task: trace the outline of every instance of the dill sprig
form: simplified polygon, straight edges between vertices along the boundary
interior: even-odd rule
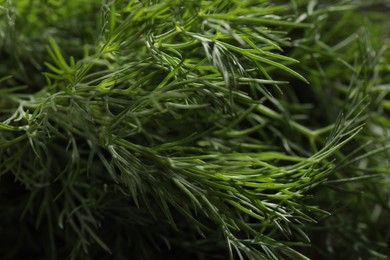
[[[94,259],[104,251],[105,257],[148,259],[193,256],[197,259],[307,259],[313,252],[301,248],[310,246],[319,220],[321,231],[338,219],[334,189],[357,193],[356,184],[366,180],[377,186],[385,177],[388,161],[383,161],[388,151],[388,139],[377,132],[389,132],[383,109],[388,109],[386,86],[378,71],[388,69],[381,59],[385,54],[371,48],[368,34],[361,30],[345,36],[340,28],[354,12],[353,5],[335,5],[316,6],[314,2],[283,5],[273,4],[268,1],[119,1],[91,1],[53,2],[38,8],[29,1],[4,1],[0,29],[14,35],[2,45],[1,56],[10,55],[11,70],[1,70],[0,93],[0,190],[3,200],[1,218],[10,223],[23,223],[14,234],[6,227],[0,229],[16,246],[4,252],[4,259],[20,258],[26,250],[39,257],[51,258]],[[342,19],[329,31],[323,16],[343,13]],[[36,52],[16,46],[14,54],[11,46],[17,42],[30,42],[40,48]],[[375,207],[377,220],[386,206],[384,196]],[[50,13],[57,9],[48,21],[33,20],[43,13]],[[375,246],[365,242],[367,252],[382,256]],[[30,31],[25,30],[18,22],[32,22]],[[379,193],[372,191],[365,202],[369,203]],[[29,83],[29,72],[39,74]],[[23,234],[23,240],[16,240],[15,233]],[[5,249],[10,242],[0,240]],[[333,35],[338,35],[341,41],[335,42]],[[36,233],[45,241],[36,241]],[[78,10],[73,16],[70,10]]]

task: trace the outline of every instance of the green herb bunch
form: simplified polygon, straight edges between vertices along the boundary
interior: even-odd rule
[[[0,58],[6,61],[0,65],[0,206],[0,259],[126,259],[282,259],[386,257],[390,233],[377,227],[384,227],[389,213],[388,171],[389,165],[389,76],[388,54],[382,47],[389,43],[383,30],[375,28],[373,21],[384,17],[358,2],[320,4],[315,1],[273,1],[143,0],[90,1],[84,0],[20,1],[2,0],[0,4]],[[370,15],[365,23],[361,21],[360,9]],[[378,1],[377,5],[386,9],[386,2]],[[372,36],[385,37],[373,41]]]

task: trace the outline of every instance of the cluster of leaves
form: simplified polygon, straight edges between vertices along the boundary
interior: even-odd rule
[[[389,241],[389,231],[374,229],[389,216],[387,177],[389,139],[388,130],[389,88],[383,75],[390,70],[384,60],[387,54],[371,46],[369,34],[361,29],[355,3],[317,5],[315,0],[276,4],[269,1],[182,0],[138,1],[51,1],[0,1],[0,58],[7,60],[0,68],[0,219],[9,225],[0,227],[0,250],[2,259],[22,258],[25,253],[38,259],[47,258],[99,259],[135,257],[139,259],[179,259],[192,257],[196,259],[302,259],[320,254],[328,257],[339,254],[344,243],[354,243],[350,251],[343,249],[346,254],[384,256],[386,248],[381,244]]]

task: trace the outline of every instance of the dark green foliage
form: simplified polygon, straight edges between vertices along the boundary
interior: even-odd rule
[[[86,0],[58,1],[2,0],[0,6],[0,75],[0,221],[0,259],[231,259],[370,259],[387,258],[390,234],[386,226],[389,215],[389,73],[386,26],[376,25],[386,17],[376,8],[388,8],[385,1],[366,6],[356,1],[327,3],[312,1],[275,1],[147,1],[98,1]]]
[[[304,74],[313,85],[314,96],[318,97],[316,102],[322,114],[322,120],[332,122],[334,113],[334,108],[350,106],[345,101],[345,95],[354,88],[360,87],[362,91],[361,95],[365,97],[367,105],[360,119],[364,121],[365,126],[354,141],[344,148],[337,155],[338,162],[334,172],[321,188],[316,189],[314,193],[316,204],[327,210],[331,215],[320,218],[318,224],[308,226],[315,246],[325,259],[380,259],[390,255],[389,246],[390,233],[386,227],[387,219],[390,219],[389,202],[389,149],[390,145],[389,136],[389,111],[386,107],[389,99],[389,85],[388,66],[389,54],[386,50],[389,34],[384,28],[388,27],[388,21],[382,17],[390,8],[383,5],[376,6],[384,9],[380,11],[373,5],[368,8],[364,6],[356,7],[351,10],[329,14],[328,22],[323,28],[319,26],[316,33],[311,33],[318,38],[308,42],[300,52],[298,47],[293,55],[303,55],[310,48],[314,54],[306,55],[308,61],[302,62],[307,64]],[[378,20],[383,22],[383,27],[377,25]],[[364,22],[366,28],[362,27],[362,18]]]

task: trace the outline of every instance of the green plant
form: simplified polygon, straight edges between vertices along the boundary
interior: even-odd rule
[[[1,46],[0,57],[8,58],[7,66],[0,66],[0,165],[1,221],[10,225],[0,227],[0,251],[3,259],[21,258],[24,254],[37,258],[108,259],[157,259],[192,257],[196,259],[299,259],[338,256],[344,253],[330,240],[343,234],[343,243],[357,242],[343,257],[385,257],[389,232],[373,229],[389,215],[388,196],[388,96],[386,52],[377,50],[383,41],[372,47],[370,34],[362,30],[356,2],[316,5],[316,1],[293,1],[279,4],[268,1],[180,1],[41,1],[39,6],[33,1],[1,1],[0,39],[6,39]],[[351,213],[357,217],[349,226],[345,224]],[[383,35],[383,31],[373,29],[374,35]],[[316,229],[326,234],[323,239],[318,235]],[[354,30],[343,30],[347,23]],[[37,18],[47,13],[43,21]]]

